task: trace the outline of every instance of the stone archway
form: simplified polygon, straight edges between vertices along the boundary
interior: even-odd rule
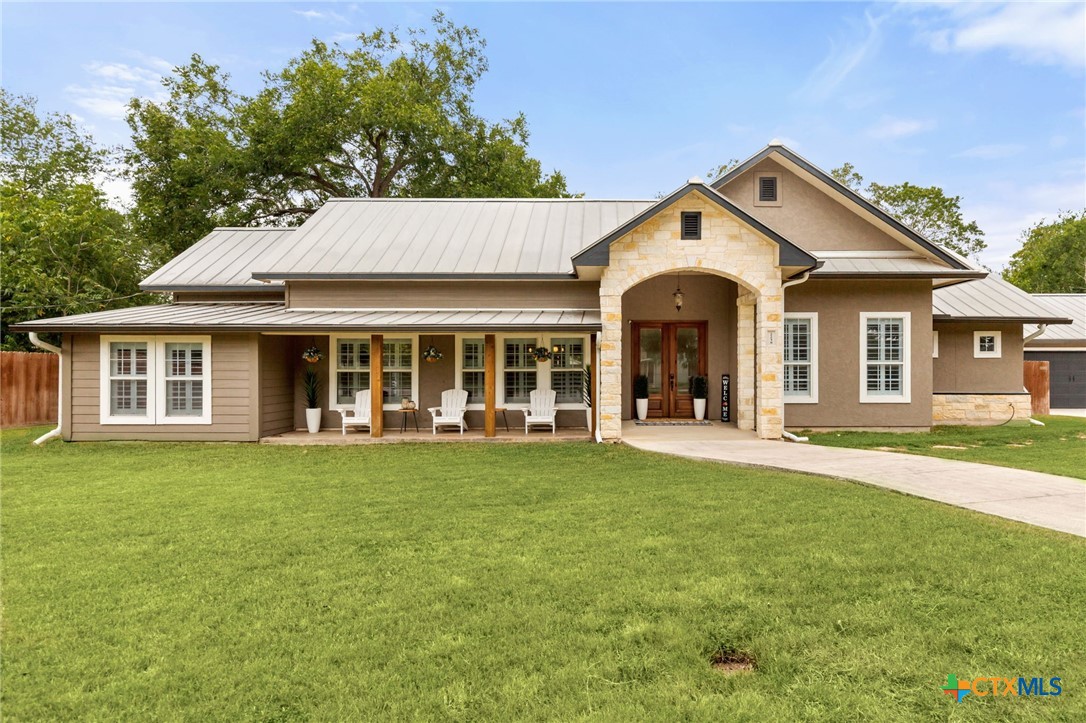
[[[608,265],[601,276],[600,299],[602,330],[600,349],[600,431],[605,440],[621,439],[622,415],[622,295],[629,289],[653,276],[688,271],[716,274],[736,282],[740,288],[738,303],[737,395],[736,414],[740,429],[756,429],[760,438],[779,439],[783,430],[783,380],[782,331],[783,307],[777,245],[751,231],[717,207],[692,195],[671,212],[651,219],[610,245]],[[682,240],[678,222],[683,209],[703,212],[702,239]]]

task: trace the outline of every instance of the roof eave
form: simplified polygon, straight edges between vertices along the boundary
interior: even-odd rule
[[[576,272],[560,273],[499,273],[477,274],[449,273],[335,273],[285,272],[254,272],[251,278],[261,281],[285,281],[308,280],[335,281],[382,280],[400,281],[409,280],[458,280],[462,281],[513,280],[577,280]]]
[[[1019,317],[997,316],[954,316],[943,314],[933,313],[932,317],[933,321],[952,323],[1012,323],[1035,324],[1072,324],[1072,319],[1047,317]]]

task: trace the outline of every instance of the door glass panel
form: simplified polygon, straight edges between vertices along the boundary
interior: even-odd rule
[[[676,330],[676,386],[678,394],[690,394],[690,378],[699,373],[699,347],[698,328],[681,327]]]
[[[656,396],[662,392],[662,330],[658,328],[640,328],[640,349],[639,374],[647,376],[649,383],[649,393]]]

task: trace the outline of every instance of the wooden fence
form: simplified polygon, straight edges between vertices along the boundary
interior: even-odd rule
[[[59,368],[59,357],[52,353],[0,352],[0,427],[53,423],[57,423],[59,386],[58,372]]]
[[[1024,386],[1031,396],[1032,415],[1046,415],[1050,413],[1050,400],[1049,396],[1050,382],[1050,361],[1024,361]]]

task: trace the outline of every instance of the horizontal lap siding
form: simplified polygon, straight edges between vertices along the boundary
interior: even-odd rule
[[[294,429],[294,398],[292,341],[290,337],[260,337],[260,410],[261,414],[260,431],[261,436],[265,436],[283,433]]]
[[[288,281],[288,306],[295,308],[382,308],[405,309],[448,308],[549,309],[554,308],[599,309],[599,283],[595,281],[513,281],[394,281]]]
[[[254,426],[258,423],[251,415],[255,381],[254,352],[255,334],[212,335],[212,425],[101,425],[100,420],[100,337],[92,334],[75,334],[72,341],[71,404],[71,441],[114,440],[247,441],[255,439]]]

